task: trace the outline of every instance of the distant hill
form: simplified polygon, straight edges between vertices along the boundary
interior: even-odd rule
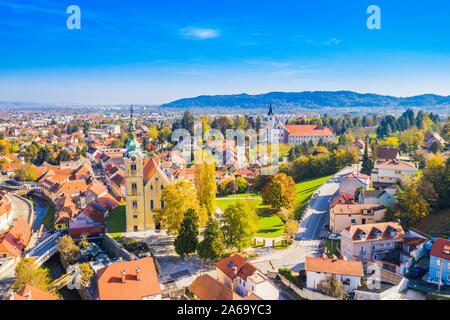
[[[228,95],[200,96],[193,98],[187,98],[174,101],[160,106],[160,108],[242,108],[246,109],[257,108],[266,108],[269,103],[274,104],[278,110],[287,110],[293,108],[302,108],[315,109],[327,107],[335,108],[362,107],[415,107],[450,106],[450,96],[442,96],[431,94],[426,94],[404,98],[374,94],[362,94],[350,91],[306,91],[302,92],[273,92],[265,94],[255,95],[242,94]]]

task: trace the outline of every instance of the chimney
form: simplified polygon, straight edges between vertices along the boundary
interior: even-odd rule
[[[136,277],[137,281],[140,281],[141,280],[140,271],[141,271],[139,267],[136,267]]]
[[[25,295],[25,299],[28,300],[32,300],[32,296],[31,291],[28,291]]]
[[[125,284],[126,283],[125,278],[125,270],[121,270],[121,275],[122,283]]]

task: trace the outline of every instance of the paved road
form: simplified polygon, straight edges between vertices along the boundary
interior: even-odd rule
[[[267,249],[263,249],[257,253],[261,256],[254,260],[254,264],[264,272],[269,270],[274,271],[280,268],[291,268],[294,272],[304,268],[305,256],[317,256],[320,252],[319,244],[320,234],[328,220],[328,208],[329,202],[338,191],[340,178],[344,175],[352,172],[355,168],[348,168],[341,171],[320,187],[315,191],[318,195],[312,203],[310,208],[305,211],[304,218],[294,242],[289,248],[284,250]],[[265,254],[262,250],[268,250]]]

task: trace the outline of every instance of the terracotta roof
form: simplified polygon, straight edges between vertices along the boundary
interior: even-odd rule
[[[98,271],[98,292],[100,300],[140,300],[145,297],[160,294],[161,291],[153,259],[152,257],[147,257],[138,260],[134,260],[126,262],[118,262],[107,266],[99,270]],[[124,271],[124,283],[122,280],[122,271]],[[140,270],[137,278],[137,268],[141,269]]]
[[[284,125],[284,126],[288,131],[289,132],[289,136],[334,136],[333,132],[327,127],[320,125]]]
[[[241,278],[246,281],[248,276],[251,276],[258,269],[254,266],[245,258],[238,254],[235,255],[219,261],[215,263],[216,267],[218,268],[231,279],[234,279],[237,275]]]
[[[100,226],[92,226],[88,227],[74,228],[70,227],[69,230],[69,235],[73,237],[78,237],[84,235],[82,234],[94,235],[98,234],[103,233],[104,226],[102,225],[98,225]]]
[[[363,179],[369,179],[370,177],[370,176],[354,171],[350,173],[341,178],[341,180],[350,178]]]
[[[382,222],[384,223],[379,223],[359,225],[353,225],[347,228],[343,231],[349,234],[353,241],[383,240],[384,239],[396,239],[405,237],[405,232],[399,223],[395,222]],[[392,229],[397,231],[393,237],[391,234]],[[379,230],[381,236],[377,239],[376,235]],[[364,237],[360,238],[363,233]]]
[[[108,190],[105,186],[104,184],[97,180],[95,180],[89,188],[88,190],[89,190],[98,196],[99,196],[107,192],[108,192]]]
[[[31,228],[27,221],[21,216],[17,221],[13,227],[9,230],[0,235],[0,252],[7,252],[12,255],[18,257],[21,253],[28,243],[31,235]]]
[[[437,238],[433,243],[430,253],[430,255],[450,261],[450,240],[448,240],[441,238]],[[447,252],[449,253],[444,253]]]
[[[341,260],[336,258],[312,257],[305,256],[305,270],[308,271],[328,273],[343,275],[355,276],[362,277],[364,276],[362,263],[361,261],[357,261]]]
[[[60,298],[56,296],[34,287],[27,284],[14,294],[13,292],[13,299],[9,296],[4,300],[60,300]]]
[[[351,195],[345,192],[341,192],[341,193],[335,196],[332,201],[330,205],[330,209],[338,204],[353,204],[354,202],[353,203],[354,196]]]
[[[22,166],[22,164],[21,162],[18,162],[14,163],[3,163],[2,166],[2,170],[6,171],[9,170],[15,170]]]
[[[389,160],[385,161],[378,161],[375,163],[379,166],[390,166],[403,167],[416,168],[416,166],[414,163],[398,160]]]
[[[231,290],[208,274],[204,274],[196,278],[189,287],[189,291],[193,293],[201,300],[242,300],[242,298],[236,293]]]

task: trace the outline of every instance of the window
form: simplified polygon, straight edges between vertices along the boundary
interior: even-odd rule
[[[380,248],[384,248],[384,244],[382,244],[384,243],[380,244]]]
[[[164,201],[161,201],[160,203],[161,209],[164,209],[165,208],[165,204]]]
[[[131,164],[131,169],[132,171],[136,171],[137,169],[137,168],[136,164]]]
[[[387,247],[391,247],[391,243],[387,243]]]
[[[132,190],[135,191],[137,190],[137,184],[136,183],[132,183]]]
[[[138,226],[134,226],[133,229],[134,231],[138,231]]]
[[[150,200],[150,209],[153,210],[154,208],[154,204],[153,200]]]
[[[136,219],[139,217],[137,215],[133,215],[133,218]]]
[[[161,190],[165,189],[164,188],[163,184],[161,184]]]
[[[137,208],[138,204],[137,206],[137,201],[133,201],[132,203],[132,207],[135,208]]]
[[[351,219],[351,223],[356,223],[356,220],[355,219]]]
[[[376,245],[373,245],[372,249],[375,250],[376,250]]]
[[[150,186],[150,190],[153,190],[153,185],[151,184]]]

